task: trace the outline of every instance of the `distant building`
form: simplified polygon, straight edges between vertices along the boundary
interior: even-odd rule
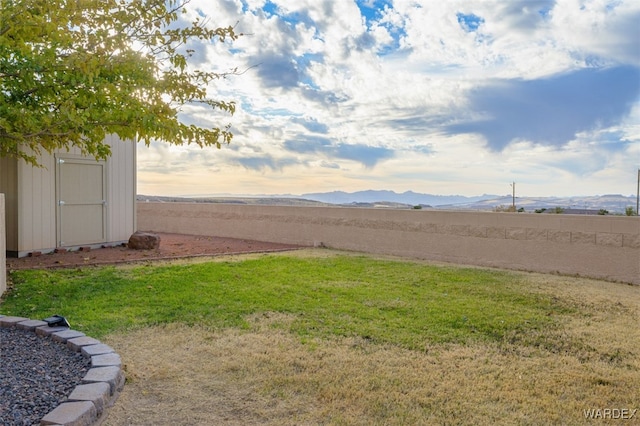
[[[584,215],[597,215],[601,214],[600,210],[588,209],[567,208],[563,208],[559,211],[554,208],[550,208],[541,213],[556,214],[561,214]]]

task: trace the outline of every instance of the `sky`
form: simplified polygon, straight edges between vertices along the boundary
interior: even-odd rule
[[[189,106],[180,113],[182,121],[205,126],[231,124],[234,140],[220,149],[156,144],[138,146],[138,193],[149,195],[297,195],[314,192],[376,190],[410,191],[442,195],[510,194],[515,181],[519,196],[631,195],[636,193],[640,163],[640,0],[192,0],[183,21],[204,15],[214,26],[232,26],[244,36],[233,42],[188,46],[197,50],[191,60],[192,68],[223,72],[236,68],[243,73],[215,82],[209,90],[213,98],[237,102],[236,114],[230,116]]]

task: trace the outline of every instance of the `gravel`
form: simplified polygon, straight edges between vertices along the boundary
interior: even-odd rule
[[[0,426],[27,425],[39,425],[42,418],[66,399],[90,368],[91,359],[69,349],[63,344],[55,341],[49,337],[38,336],[34,332],[13,328],[0,327]]]

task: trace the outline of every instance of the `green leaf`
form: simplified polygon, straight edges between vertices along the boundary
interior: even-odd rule
[[[228,74],[190,70],[189,55],[182,54],[181,46],[188,42],[203,49],[213,40],[221,41],[238,39],[232,27],[208,28],[199,20],[190,25],[176,28],[178,12],[189,4],[179,0],[156,0],[136,1],[114,0],[34,0],[27,2],[12,0],[0,0],[0,155],[11,155],[35,164],[35,157],[27,152],[50,152],[63,147],[77,146],[88,155],[103,158],[109,154],[103,143],[104,135],[112,133],[126,139],[134,136],[148,144],[154,139],[172,144],[192,143],[202,146],[217,146],[230,142],[233,136],[227,124],[208,128],[184,125],[180,122],[178,112],[186,105],[196,101],[214,110],[234,114],[235,102],[210,99],[206,95],[211,82]]]

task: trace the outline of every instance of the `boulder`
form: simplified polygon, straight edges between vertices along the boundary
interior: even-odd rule
[[[130,236],[128,243],[128,248],[136,250],[143,250],[158,249],[160,244],[160,237],[156,234],[145,232],[136,231],[135,233]]]

